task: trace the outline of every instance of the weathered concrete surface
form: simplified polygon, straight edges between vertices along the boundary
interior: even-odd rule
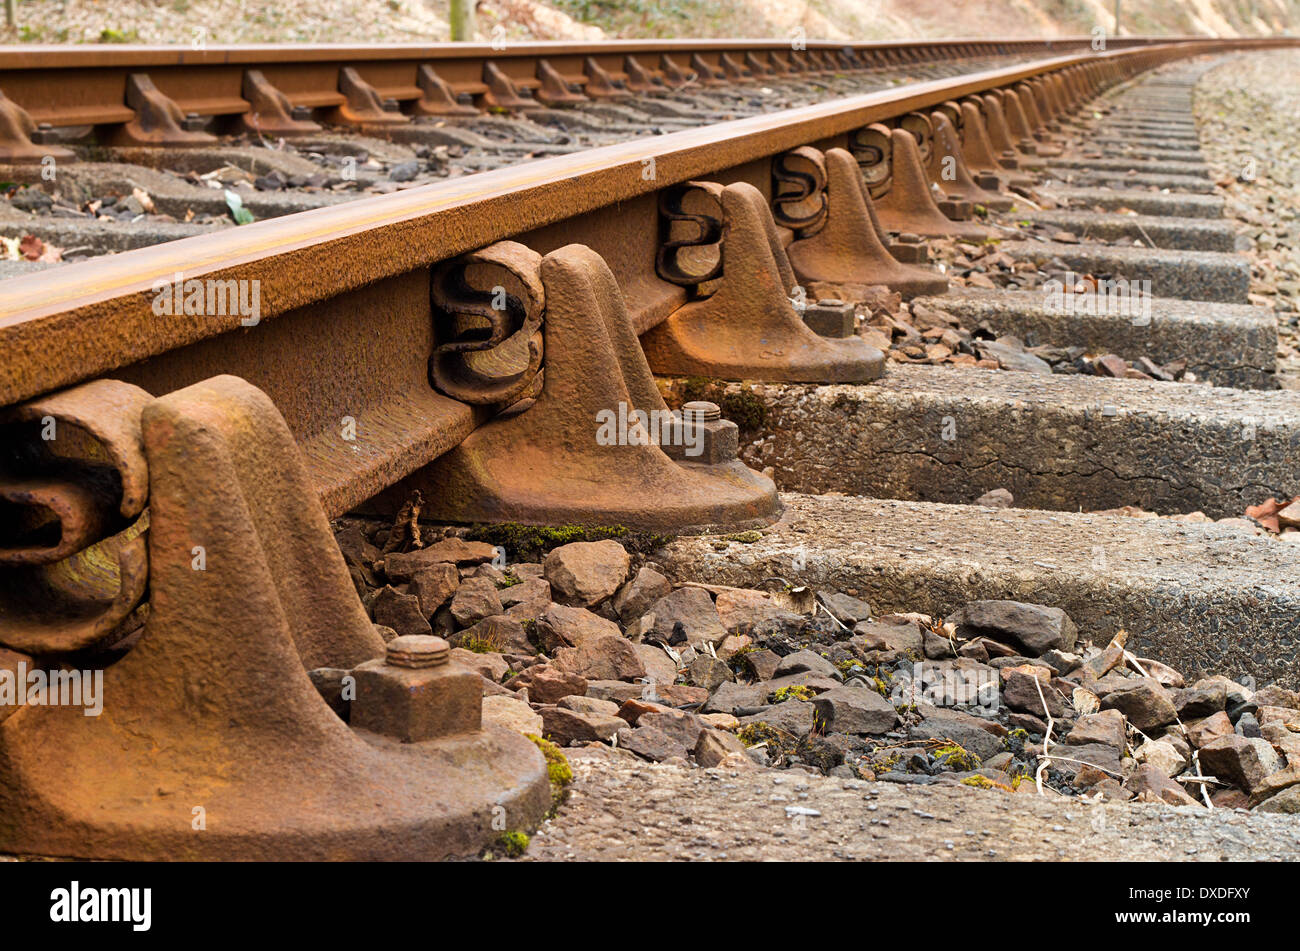
[[[742,447],[742,458],[754,468],[772,467],[781,490],[964,503],[998,487],[1010,490],[1020,506],[1067,511],[1092,510],[1134,505],[1162,513],[1202,511],[1214,518],[1242,515],[1248,504],[1300,494],[1300,393],[1248,391],[1189,385],[938,366],[891,365],[884,379],[870,385],[755,385],[754,391],[768,406],[761,435]]]
[[[678,579],[752,587],[773,576],[870,599],[879,612],[921,611],[944,616],[971,599],[1012,599],[1061,607],[1076,621],[1082,638],[1103,643],[1122,628],[1130,632],[1130,645],[1138,654],[1163,660],[1190,676],[1199,671],[1255,676],[1260,684],[1277,681],[1293,687],[1300,681],[1296,665],[1300,636],[1300,546],[1230,526],[1161,520],[852,498],[785,495],[786,516],[752,544],[704,537],[678,539],[662,554],[666,569]]]
[[[1080,273],[1089,273],[1100,277],[1133,280],[1150,280],[1153,295],[1181,299],[1247,303],[1250,282],[1250,260],[1243,255],[1204,251],[1175,251],[1098,245],[1011,241],[1000,244],[999,249],[1014,259],[1031,261],[1041,269],[1050,267],[1051,261],[1059,261]]]
[[[1209,178],[1208,166],[1203,161],[1187,160],[1170,160],[1123,158],[1112,157],[1098,158],[1075,156],[1060,156],[1052,159],[1052,165],[1057,168],[1068,169],[1083,169],[1099,171],[1126,173],[1130,171],[1147,174]]]
[[[1097,213],[1081,210],[1052,209],[1041,211],[1024,211],[1011,216],[1014,220],[1049,226],[1069,232],[1084,241],[1110,241],[1125,240],[1159,248],[1228,252],[1235,251],[1236,231],[1231,222],[1215,219]]]
[[[575,774],[570,800],[538,830],[521,861],[1095,861],[1293,861],[1300,856],[1300,828],[1291,816],[1146,804],[1087,804],[1075,798],[1043,797],[1028,791],[1012,794],[974,789],[957,783],[914,786],[809,775],[792,770],[697,768],[645,763],[630,752],[594,745],[564,750]],[[787,806],[815,810],[816,815],[791,815]],[[1128,884],[1116,883],[1113,896],[1123,898]]]
[[[1158,189],[1169,189],[1176,192],[1198,194],[1213,194],[1215,187],[1211,180],[1194,175],[1176,175],[1160,173],[1131,172],[1120,170],[1052,167],[1044,170],[1045,176],[1073,185],[1082,186],[1119,185],[1127,187],[1138,186],[1147,186]]]
[[[984,323],[998,335],[1015,335],[1031,346],[1084,346],[1097,353],[1113,352],[1131,361],[1144,356],[1162,365],[1183,358],[1198,379],[1215,385],[1251,389],[1274,389],[1278,341],[1277,316],[1271,309],[1246,305],[1151,298],[1149,320],[1138,305],[1136,316],[1054,313],[1048,308],[1043,290],[993,291],[957,288],[945,295],[920,299],[922,303],[947,311],[972,328]]]
[[[1119,211],[1130,210],[1146,215],[1206,218],[1223,218],[1225,203],[1222,196],[1181,193],[1163,194],[1157,191],[1134,189],[1073,187],[1055,184],[1041,187],[1041,193],[1063,205],[1072,207],[1095,208],[1105,211]]]

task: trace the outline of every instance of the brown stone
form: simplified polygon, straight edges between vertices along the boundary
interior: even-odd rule
[[[1046,703],[1046,712],[1053,717],[1063,716],[1065,708],[1064,701],[1060,693],[1048,683],[1041,683],[1043,679],[1017,669],[1002,671],[1008,676],[1003,687],[1003,700],[1009,707],[1041,716],[1044,712],[1044,703]]]
[[[379,591],[371,604],[372,617],[376,623],[393,629],[399,636],[408,635],[430,635],[432,630],[426,616],[423,612],[418,598],[410,594],[400,593],[390,586],[386,586]]]
[[[555,703],[564,696],[573,695],[585,695],[587,690],[587,679],[570,671],[563,670],[549,664],[538,664],[528,668],[506,685],[512,689],[527,688],[530,701],[538,703]]]
[[[585,641],[610,636],[622,638],[621,632],[616,624],[583,608],[552,604],[537,617],[536,630],[539,641],[544,650],[553,651],[562,647],[576,647]]]
[[[577,742],[608,741],[626,725],[624,721],[615,716],[577,711],[558,706],[545,705],[538,710],[543,720],[545,735],[561,746]]]
[[[577,542],[557,547],[547,554],[542,564],[545,579],[550,583],[555,599],[564,604],[583,607],[592,607],[614,595],[626,579],[630,566],[630,557],[622,545],[612,539],[593,542]]]
[[[1146,733],[1173,722],[1176,718],[1176,712],[1167,690],[1151,679],[1143,678],[1135,680],[1123,689],[1112,691],[1103,697],[1101,703],[1103,709],[1119,709],[1134,726]]]
[[[458,625],[463,628],[471,626],[487,617],[504,613],[504,609],[497,594],[497,588],[491,580],[480,577],[472,577],[462,581],[451,601],[450,610]]]
[[[429,547],[408,553],[391,552],[384,557],[383,567],[386,575],[392,580],[408,580],[420,569],[437,563],[474,564],[491,561],[496,555],[495,547],[481,542],[467,542],[461,539],[453,537],[443,539]]]
[[[734,680],[734,676],[728,666],[720,660],[708,654],[701,653],[688,665],[687,672],[688,679],[691,684],[701,687],[710,692],[723,682]]]
[[[458,570],[454,564],[446,563],[438,563],[421,568],[413,573],[407,591],[418,599],[421,612],[426,619],[432,617],[435,612],[449,601],[459,587],[460,582]]]
[[[1202,719],[1186,724],[1189,741],[1198,749],[1219,738],[1234,734],[1233,724],[1225,712],[1220,711]]]
[[[1067,745],[1101,744],[1122,752],[1126,744],[1125,717],[1117,710],[1106,710],[1093,714],[1079,717],[1074,726],[1064,740]]]
[[[728,759],[730,754],[739,753],[747,761],[744,743],[735,735],[722,730],[712,729],[703,729],[694,747],[693,752],[697,765],[708,768],[719,766]]]
[[[623,624],[628,625],[645,614],[652,604],[659,599],[671,593],[671,585],[665,576],[651,568],[642,566],[636,573],[633,578],[621,587],[614,597],[613,606]]]
[[[655,615],[655,622],[652,630],[656,638],[666,643],[671,643],[675,627],[679,623],[689,645],[697,647],[706,642],[718,644],[728,633],[708,593],[701,588],[683,587],[656,601],[647,612]]]
[[[676,757],[686,758],[688,751],[687,747],[660,729],[648,727],[622,728],[617,732],[617,743],[620,748],[626,749],[648,760],[657,762]]]
[[[1160,801],[1173,805],[1198,805],[1197,801],[1176,782],[1158,768],[1150,764],[1141,764],[1125,784],[1125,788],[1132,792],[1137,798],[1149,801]]]
[[[557,668],[578,674],[589,680],[629,680],[646,677],[646,669],[635,651],[634,646],[619,634],[604,634],[593,637],[584,638],[576,647],[567,647],[557,650],[554,655],[553,663]]]
[[[1249,793],[1261,788],[1269,775],[1281,769],[1281,761],[1267,740],[1246,738],[1234,734],[1211,741],[1199,750],[1199,758],[1203,774],[1215,776],[1222,781],[1226,781]]]

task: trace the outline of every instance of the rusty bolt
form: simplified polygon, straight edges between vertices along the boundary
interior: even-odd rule
[[[1001,181],[995,172],[988,171],[977,171],[974,176],[976,183],[981,189],[992,191],[999,191],[1001,187]]]
[[[481,677],[475,672],[450,663],[450,648],[443,638],[427,635],[404,635],[388,643],[385,659],[368,661],[355,669],[356,696],[352,703],[350,723],[355,728],[386,736],[404,743],[420,742],[457,734],[476,732],[481,728]]]
[[[999,164],[1004,167],[1010,169],[1014,169],[1018,167],[1018,155],[1012,150],[1004,150],[999,157]]]
[[[889,250],[893,257],[902,263],[913,264],[924,264],[928,262],[928,248],[921,237],[912,233],[901,233],[890,246]]]
[[[851,303],[835,299],[822,299],[806,307],[802,315],[807,326],[820,336],[835,338],[847,338],[853,336],[855,331],[854,307]]]
[[[291,112],[291,119],[299,121],[310,120],[312,116],[312,111],[310,107],[304,106],[293,106]]]
[[[388,98],[383,100],[382,105],[383,112],[400,112],[400,105],[397,99],[393,98]]]
[[[974,212],[973,203],[965,200],[951,199],[944,199],[936,202],[940,210],[948,219],[955,221],[966,221],[972,219]]]
[[[725,465],[737,459],[739,438],[737,424],[721,418],[721,408],[716,404],[704,401],[692,401],[683,405],[681,414],[676,416],[660,446],[669,457],[679,462],[709,465]]]

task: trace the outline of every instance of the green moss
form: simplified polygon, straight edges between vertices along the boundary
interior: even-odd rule
[[[964,778],[960,780],[961,784],[974,788],[987,790],[996,789],[1008,792],[1013,792],[1014,788],[1004,784],[993,781],[981,775],[972,775]]]
[[[470,635],[462,634],[456,642],[456,646],[475,653],[497,653],[501,651],[502,646],[496,638],[477,635]]]
[[[756,530],[750,530],[743,532],[727,536],[726,540],[744,543],[751,543],[759,541],[762,537],[762,533]]]
[[[793,685],[777,689],[769,695],[769,703],[779,703],[793,699],[804,701],[811,701],[815,695],[811,689],[804,685]]]
[[[503,589],[515,586],[523,583],[523,580],[512,573],[507,571],[503,575],[503,580],[498,587]]]
[[[568,788],[573,779],[572,771],[566,757],[555,744],[534,734],[526,734],[526,737],[536,745],[542,753],[547,765],[547,771],[552,793],[552,815],[567,798],[569,793]]]
[[[497,845],[505,855],[511,858],[517,858],[525,852],[530,843],[530,837],[523,831],[516,830],[504,832],[497,840]]]
[[[935,750],[933,755],[938,759],[942,759],[946,765],[960,771],[974,770],[980,766],[980,759],[975,755],[956,743],[950,743]]]

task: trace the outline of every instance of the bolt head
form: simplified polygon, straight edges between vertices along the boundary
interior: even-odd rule
[[[449,660],[450,647],[447,641],[440,637],[429,635],[404,635],[395,638],[388,643],[386,651],[386,663],[391,666],[409,669],[419,669],[446,665]]]
[[[717,404],[705,401],[692,401],[683,404],[682,411],[683,419],[687,421],[707,422],[721,418],[721,410]]]

